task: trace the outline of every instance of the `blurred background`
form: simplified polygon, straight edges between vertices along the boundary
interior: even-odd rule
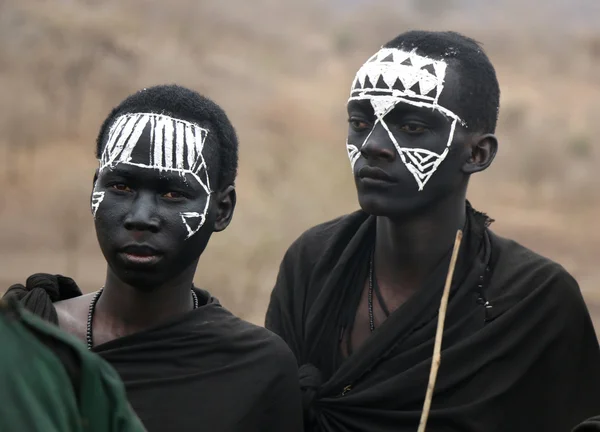
[[[561,263],[576,277],[600,331],[600,187],[598,137],[600,133],[600,8],[599,0],[250,0],[52,0],[0,0],[0,291],[36,272],[60,273],[73,277],[86,292],[97,290],[104,281],[105,263],[96,242],[88,201],[95,167],[94,148],[97,131],[111,108],[135,90],[155,84],[176,83],[190,87],[214,99],[226,110],[237,130],[241,142],[237,208],[231,227],[214,237],[202,259],[195,282],[212,292],[230,309],[248,320],[261,324],[281,258],[292,241],[308,227],[358,208],[344,143],[347,129],[345,105],[355,70],[386,41],[409,29],[457,30],[480,41],[496,67],[502,91],[499,127],[500,151],[491,169],[472,178],[469,197],[476,208],[497,219],[492,228]]]

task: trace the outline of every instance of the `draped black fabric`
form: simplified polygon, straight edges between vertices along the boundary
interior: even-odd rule
[[[195,289],[201,307],[149,330],[123,337],[97,346],[92,349],[117,370],[125,386],[129,402],[149,432],[195,432],[199,431],[230,432],[302,432],[302,405],[298,379],[298,371],[293,354],[282,339],[266,329],[251,324],[236,317],[224,308],[204,290]],[[57,323],[53,302],[73,297],[73,285],[54,275],[42,274],[29,278],[25,286],[15,286],[5,296],[29,300],[26,306],[47,320]],[[35,303],[30,299],[35,290]]]
[[[263,328],[248,323],[232,315],[205,291],[195,289],[202,306],[177,319],[149,330],[108,342],[93,349],[116,369],[124,382],[130,402],[149,432],[168,431],[263,432],[302,431],[301,405],[297,369],[294,359],[285,343],[277,336]]]
[[[42,273],[38,273],[30,276],[26,281],[25,285],[19,284],[15,284],[10,287],[2,298],[16,299],[26,309],[45,320],[58,325],[58,320],[57,313],[52,303],[61,300],[65,300],[82,295],[81,291],[73,279],[60,275],[54,275]]]
[[[596,416],[598,417],[591,418],[582,423],[575,428],[572,432],[600,432],[600,416]]]
[[[451,290],[443,341],[442,358],[427,428],[428,432],[457,431],[569,431],[576,425],[597,412],[600,401],[600,348],[586,307],[576,281],[559,265],[511,241],[497,236],[489,230],[487,217],[468,206],[468,220]],[[267,313],[266,326],[281,336],[295,353],[299,367],[305,412],[305,430],[311,432],[343,432],[348,431],[389,432],[416,431],[420,417],[430,370],[439,304],[450,257],[450,251],[422,288],[388,318],[361,347],[345,360],[340,354],[340,334],[351,324],[367,274],[368,257],[374,241],[375,218],[360,211],[313,228],[302,235],[288,250],[283,260]]]

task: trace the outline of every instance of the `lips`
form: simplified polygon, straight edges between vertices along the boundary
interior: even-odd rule
[[[137,265],[152,265],[157,263],[161,258],[161,253],[157,250],[147,245],[133,244],[125,246],[121,249],[120,254],[128,264]]]
[[[379,167],[363,166],[358,172],[358,177],[362,179],[362,180],[373,181],[389,183],[395,183],[396,180]]]
[[[160,252],[148,245],[138,244],[131,244],[122,248],[121,252],[128,254],[139,256],[151,256],[160,255]]]

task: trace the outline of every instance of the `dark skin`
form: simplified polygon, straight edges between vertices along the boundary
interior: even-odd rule
[[[369,100],[348,102],[349,127],[348,143],[356,145],[362,154],[353,168],[360,206],[364,211],[377,216],[374,258],[374,273],[385,304],[391,314],[396,310],[422,286],[426,278],[453,246],[456,231],[464,226],[467,188],[470,174],[485,170],[492,162],[496,154],[498,144],[495,135],[470,130],[466,127],[457,125],[448,155],[420,192],[417,187],[415,180],[402,161],[387,132],[381,124],[376,125],[368,141],[361,147],[376,121]],[[425,149],[441,154],[445,148],[449,135],[451,119],[432,109],[420,108],[404,103],[400,103],[383,118],[400,147]],[[350,340],[353,351],[358,349],[370,335],[367,294],[369,284],[366,280]],[[449,65],[444,89],[438,103],[456,113],[461,112],[457,104],[460,87],[460,78],[456,68]],[[366,167],[378,167],[388,175],[389,181],[374,182],[361,176],[361,168]],[[387,318],[376,296],[373,296],[375,328],[379,327]],[[347,333],[341,347],[347,356]]]
[[[108,265],[104,289],[96,305],[93,323],[94,346],[151,328],[193,309],[193,298],[190,291],[199,259],[213,233],[223,231],[231,221],[236,202],[236,193],[233,185],[228,185],[213,193],[204,225],[190,238],[181,218],[181,212],[202,212],[208,198],[205,190],[191,174],[180,175],[176,173],[118,163],[114,168],[97,172],[94,178],[95,190],[106,192],[96,214],[95,223],[98,240]],[[85,341],[88,312],[93,293],[75,298],[55,303],[61,328]],[[135,148],[149,151],[150,141],[143,135]],[[217,184],[217,171],[209,171],[211,184]],[[207,160],[208,167],[219,166],[214,155]],[[212,145],[209,138],[205,150]],[[211,125],[199,125],[209,129]]]

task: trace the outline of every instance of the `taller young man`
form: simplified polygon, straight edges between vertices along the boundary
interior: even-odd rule
[[[361,210],[310,229],[297,239],[285,254],[267,313],[266,326],[284,338],[298,359],[305,406],[305,431],[417,431],[429,376],[441,294],[457,229],[465,231],[447,310],[441,361],[427,431],[566,431],[596,412],[600,398],[600,351],[594,330],[577,283],[561,266],[508,239],[495,235],[488,227],[492,219],[473,209],[465,198],[470,175],[484,170],[492,163],[498,147],[495,131],[499,104],[499,87],[494,69],[479,44],[457,33],[413,31],[399,35],[374,54],[357,72],[347,105],[349,126],[346,146],[354,175]]]
[[[261,432],[300,431],[302,418],[297,366],[292,353],[280,338],[267,330],[238,319],[223,307],[206,291],[193,287],[193,279],[199,259],[213,232],[223,231],[231,221],[236,201],[234,184],[237,168],[238,142],[233,128],[223,110],[210,100],[190,90],[176,86],[158,86],[141,91],[127,98],[109,114],[98,135],[96,153],[100,165],[94,176],[91,204],[98,241],[108,265],[104,286],[91,295],[75,296],[75,289],[63,278],[47,281],[27,281],[34,288],[26,296],[39,296],[41,285],[49,292],[53,284],[66,299],[55,304],[59,326],[84,341],[115,368],[124,382],[131,404],[149,431],[170,431]]]

